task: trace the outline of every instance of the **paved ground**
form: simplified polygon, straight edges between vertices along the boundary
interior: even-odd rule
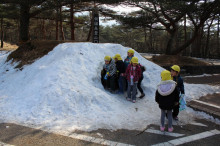
[[[44,131],[13,124],[5,123],[0,124],[0,145],[5,145],[28,146],[56,146],[54,145],[63,146],[73,146],[87,145],[91,146],[96,145],[115,145],[119,146],[134,145],[140,146],[164,144],[171,145],[186,145],[190,146],[197,145],[212,146],[215,144],[219,145],[220,141],[219,137],[220,135],[220,126],[213,123],[202,120],[198,120],[197,123],[192,123],[184,126],[176,125],[174,127],[175,129],[175,133],[161,132],[158,130],[158,126],[154,125],[149,125],[147,129],[141,134],[137,135],[140,131],[123,130],[111,131],[104,129],[94,131],[90,132],[76,131],[68,135],[61,135],[50,133]]]
[[[214,75],[202,76],[190,77],[192,76],[186,77],[188,76],[184,77],[183,76],[184,82],[188,83],[199,84],[203,84],[216,85],[220,86],[220,74],[216,74]]]
[[[199,98],[201,99],[191,101],[188,103],[186,104],[196,110],[205,112],[206,113],[213,116],[215,118],[216,118],[220,119],[220,91],[211,95],[209,94],[205,96]],[[216,86],[220,86],[220,74],[216,74],[218,75],[201,76],[193,77],[184,77],[184,82],[188,83],[201,84],[207,84]]]

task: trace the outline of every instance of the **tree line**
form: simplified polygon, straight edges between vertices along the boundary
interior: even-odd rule
[[[181,0],[177,1],[169,0],[35,0],[31,1],[27,0],[0,0],[0,7],[1,42],[3,39],[15,42],[19,41],[20,43],[35,39],[56,40],[91,41],[93,15],[94,10],[98,10],[100,15],[114,19],[118,21],[121,25],[109,27],[100,27],[100,42],[116,42],[139,50],[154,52],[159,52],[171,55],[180,54],[192,55],[202,57],[220,56],[219,39],[219,34],[220,2],[217,0]],[[114,5],[118,5],[120,4],[133,7],[138,7],[140,10],[127,14],[118,14],[107,7],[103,7],[103,4]],[[89,12],[89,15],[79,16],[73,15],[78,12]]]

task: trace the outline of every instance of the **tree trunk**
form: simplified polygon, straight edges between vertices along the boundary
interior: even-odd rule
[[[86,42],[87,41],[90,41],[91,34],[93,29],[94,23],[93,25],[94,19],[94,11],[92,11],[92,17],[91,15],[92,18],[90,20],[91,23],[89,31],[87,38]]]
[[[62,6],[60,6],[60,33],[62,40],[65,40],[63,28],[62,17]]]
[[[196,27],[193,34],[192,38],[190,39],[185,43],[170,54],[175,55],[177,55],[178,54],[185,49],[191,44],[192,44],[193,40],[194,42],[195,40],[196,39],[198,35],[199,27]]]
[[[204,50],[203,47],[204,46],[203,43],[204,27],[204,24],[198,31],[197,37],[196,37],[195,41],[195,45],[193,49],[193,53],[195,57],[203,57],[204,56],[203,53],[204,55],[203,50]]]
[[[187,36],[186,23],[186,14],[184,17],[184,40],[185,44],[187,40]]]
[[[56,17],[56,40],[59,40],[59,11],[57,7],[56,12],[57,10]]]
[[[152,24],[151,22],[151,27],[149,29],[149,40],[150,50],[153,50],[154,49],[153,42],[152,28]]]
[[[209,53],[208,53],[210,48],[209,47],[210,33],[210,29],[212,25],[213,21],[215,17],[214,15],[209,25],[208,26],[207,36],[205,49],[204,54],[205,52],[204,57],[209,57]]]
[[[143,28],[144,34],[144,43],[147,44],[147,38],[146,27]]]
[[[220,37],[219,39],[220,27],[220,13],[218,16],[218,20],[217,33],[217,52],[219,55],[217,56],[220,56],[220,48],[219,41]]]
[[[175,44],[176,40],[177,36],[176,38],[177,33],[177,29],[175,28],[173,28],[169,33],[170,35],[166,48],[165,54],[168,55],[174,54],[173,53],[175,50]]]
[[[29,40],[29,30],[30,14],[30,6],[29,8],[28,4],[21,4],[20,7],[20,29],[19,38],[20,42],[25,42]]]
[[[71,32],[71,40],[75,40],[75,35],[74,34],[75,30],[74,21],[73,22],[74,17],[73,4],[71,4],[70,7],[70,18]]]
[[[3,31],[3,18],[1,18],[1,47],[2,49],[4,45],[3,40],[4,37],[3,34],[4,36]]]

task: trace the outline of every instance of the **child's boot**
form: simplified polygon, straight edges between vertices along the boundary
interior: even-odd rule
[[[168,128],[168,132],[173,132],[174,128],[172,127],[170,128]]]
[[[162,131],[162,133],[165,129],[165,127],[160,126],[160,131]]]
[[[142,99],[145,95],[146,94],[142,93],[139,98]]]

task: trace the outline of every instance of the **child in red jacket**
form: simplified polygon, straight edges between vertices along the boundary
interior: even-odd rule
[[[138,64],[138,59],[137,57],[133,57],[131,60],[131,64],[129,64],[126,70],[126,73],[125,73],[127,80],[128,84],[127,93],[127,100],[130,101],[132,100],[133,104],[134,102],[135,104],[136,100],[137,84],[139,79],[141,78],[141,69],[139,65]]]

